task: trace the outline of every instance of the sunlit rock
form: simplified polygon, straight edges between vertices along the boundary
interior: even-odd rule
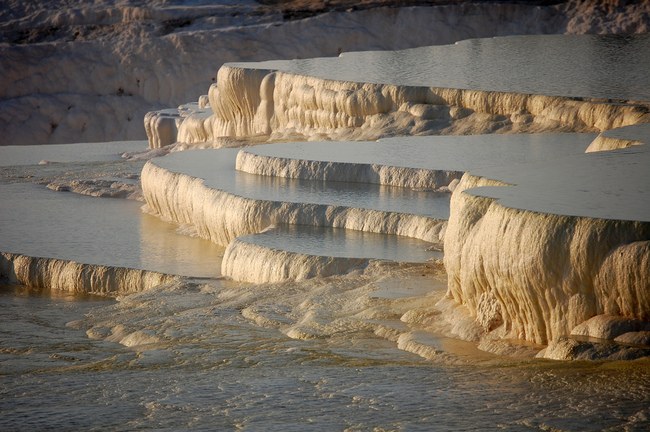
[[[646,321],[623,316],[607,315],[596,315],[575,327],[571,332],[571,336],[583,336],[604,339],[614,340],[625,334],[635,332],[650,331],[650,321]]]
[[[536,36],[532,38],[511,37],[460,42],[455,45],[423,47],[400,51],[375,51],[347,53],[336,58],[225,64],[219,71],[217,81],[210,89],[210,105],[215,115],[191,118],[182,125],[177,140],[188,143],[207,141],[223,136],[266,136],[277,141],[298,135],[305,140],[320,139],[323,135],[336,140],[371,140],[396,134],[468,134],[518,132],[597,132],[648,121],[648,103],[640,102],[649,98],[640,83],[631,88],[626,85],[631,80],[637,81],[639,64],[634,61],[637,56],[650,56],[649,37],[635,36],[630,44],[620,37],[591,36],[571,37]],[[608,82],[602,89],[584,84],[595,81]],[[558,46],[556,50],[548,51],[543,48],[550,43]],[[476,51],[486,55],[469,54]]]
[[[540,352],[536,357],[557,360],[632,360],[650,356],[650,348],[617,343],[609,341],[585,340],[571,338],[564,336],[549,343],[549,346]]]
[[[36,258],[22,255],[6,253],[0,253],[0,278],[4,278],[11,283],[29,286],[42,289],[51,289],[114,296],[138,292],[171,281],[177,277],[174,276],[146,270],[82,264],[70,261],[47,258]]]
[[[411,238],[392,235],[374,234],[355,230],[335,229],[323,227],[291,226],[271,226],[259,234],[239,237],[230,242],[224,254],[221,270],[223,275],[236,280],[257,283],[289,281],[353,273],[362,274],[369,268],[371,273],[383,264],[387,269],[396,263],[429,263],[436,268],[442,257],[442,253],[431,248],[432,244]]]
[[[484,316],[486,295],[500,306],[504,329],[509,336],[543,344],[573,334],[612,339],[626,332],[644,330],[649,319],[650,283],[650,209],[647,205],[647,162],[650,153],[645,145],[614,151],[573,156],[548,163],[539,163],[499,170],[486,169],[465,175],[452,196],[450,218],[445,237],[445,262],[449,277],[449,296],[468,307],[478,317]]]
[[[281,10],[245,5],[155,3],[155,7],[119,2],[70,4],[54,3],[34,8],[32,4],[14,1],[3,4],[3,25],[0,29],[0,55],[4,65],[0,72],[0,143],[7,145],[108,141],[146,138],[140,121],[147,111],[172,108],[204,94],[208,85],[216,80],[216,70],[226,62],[338,55],[342,52],[366,50],[396,50],[427,45],[451,44],[460,40],[518,34],[640,33],[647,31],[649,6],[645,4],[616,4],[604,9],[578,0],[540,6],[526,3],[494,4],[467,2],[429,7],[371,8],[358,10],[325,12],[305,19],[285,20]]]

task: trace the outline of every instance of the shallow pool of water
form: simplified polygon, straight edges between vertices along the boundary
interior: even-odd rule
[[[361,164],[375,164],[384,166],[414,168],[433,170],[462,171],[490,166],[507,166],[536,161],[554,159],[570,155],[582,154],[598,134],[578,134],[557,133],[559,134],[501,134],[466,136],[425,136],[392,138],[382,139],[376,142],[298,142],[270,144],[245,148],[242,151],[258,155],[312,161],[322,161]]]
[[[540,94],[552,96],[565,96],[644,101],[650,101],[650,77],[647,73],[647,65],[650,61],[650,34],[630,35],[527,35],[465,40],[452,45],[423,47],[397,51],[374,51],[345,53],[339,57],[253,63],[229,63],[233,66],[258,69],[268,69],[334,80],[407,86],[421,86]]]
[[[325,308],[324,297],[347,295],[343,287],[302,286],[313,293],[309,298],[299,297],[301,290],[272,291],[260,288],[214,286],[210,288],[187,285],[138,294],[124,304],[18,288],[0,286],[0,428],[15,431],[52,430],[230,430],[263,431],[401,430],[418,431],[443,430],[565,431],[644,430],[650,425],[650,365],[646,362],[622,363],[566,363],[543,361],[514,362],[510,361],[466,362],[427,361],[397,349],[395,345],[362,330],[323,339],[294,341],[275,329],[260,327],[242,318],[240,310],[253,303],[281,306],[295,298],[295,304],[316,303]],[[155,347],[127,348],[122,345],[88,338],[83,328],[66,326],[65,322],[88,318],[88,325],[120,325],[168,337],[166,343]],[[327,307],[318,318],[333,314],[330,319],[343,318],[338,311]]]
[[[449,197],[437,195],[428,191],[421,191],[404,188],[370,184],[329,181],[315,181],[256,175],[235,170],[235,161],[239,149],[218,149],[212,150],[189,151],[176,153],[151,161],[157,165],[172,171],[203,179],[208,187],[229,192],[234,195],[252,199],[282,202],[323,204],[420,215],[441,219],[449,219]]]
[[[354,230],[326,227],[319,227],[300,225],[278,225],[270,228],[261,233],[239,237],[241,241],[264,246],[271,249],[311,255],[346,258],[364,258],[417,263],[421,263],[433,258],[443,259],[442,251],[430,250],[432,244],[420,240],[402,236],[377,234]]]
[[[512,187],[486,187],[469,190],[471,194],[496,198],[504,206],[544,213],[607,219],[650,222],[650,151],[648,144],[610,151],[589,153],[577,156],[570,156],[556,160],[502,168],[483,168],[471,171],[474,174],[516,185]]]
[[[162,221],[141,211],[142,203],[124,199],[98,198],[48,190],[43,186],[29,183],[0,184],[0,251],[23,254],[29,256],[70,260],[82,263],[142,269],[189,276],[214,277],[220,274],[222,248],[206,240],[187,236],[176,232],[177,226]]]
[[[145,150],[149,143],[145,140],[136,140],[134,141],[100,142],[92,143],[58,144],[30,146],[0,146],[0,166],[36,165],[44,161],[52,163],[75,162],[95,162],[120,161],[122,153]]]

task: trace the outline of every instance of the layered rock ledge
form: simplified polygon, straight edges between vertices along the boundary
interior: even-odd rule
[[[211,142],[221,137],[241,137],[262,136],[277,140],[370,140],[393,135],[510,133],[515,132],[598,132],[648,121],[648,97],[641,82],[630,88],[621,84],[638,79],[639,65],[632,60],[637,56],[649,56],[650,38],[638,34],[628,46],[620,36],[535,36],[537,44],[520,37],[464,41],[454,45],[414,48],[404,51],[347,53],[339,57],[253,63],[230,63],[222,66],[208,94],[209,106],[184,118],[178,127],[176,140],[188,144]],[[619,77],[620,83],[602,90],[590,88],[584,82],[607,81],[608,74]],[[157,116],[149,116],[145,122],[152,148],[161,141],[152,120]],[[613,56],[594,66],[593,56],[603,55],[603,46],[609,46]],[[542,48],[548,44],[558,45],[550,54]],[[438,58],[455,59],[442,63]],[[482,55],[470,55],[475,50]]]
[[[113,297],[142,291],[171,281],[178,278],[177,276],[151,271],[119,267],[86,264],[51,258],[42,258],[1,252],[0,257],[0,277],[13,284],[19,284],[41,289],[52,289],[83,293],[89,293],[109,296]]]
[[[445,263],[449,278],[449,296],[459,303],[467,306],[487,332],[496,336],[523,339],[542,344],[552,343],[572,334],[608,339],[613,339],[641,327],[650,319],[650,211],[647,188],[650,153],[646,145],[605,152],[586,154],[547,163],[531,164],[497,171],[492,169],[477,170],[465,175],[452,196],[450,218],[445,238]],[[625,317],[630,323],[611,332],[578,330],[593,316],[610,323]],[[546,355],[553,358],[563,357],[550,348]]]
[[[404,246],[399,247],[400,252],[388,253],[395,236],[405,236],[435,244],[442,241],[448,215],[449,193],[465,170],[474,167],[521,163],[581,154],[596,134],[527,135],[393,138],[380,142],[279,143],[240,149],[199,150],[176,153],[148,162],[142,173],[142,187],[149,211],[167,220],[194,225],[199,236],[228,247],[223,258],[222,275],[256,283],[336,274],[364,268],[374,259],[402,262],[422,262],[426,260]],[[334,234],[315,229],[300,238],[292,231],[286,231],[282,241],[268,242],[268,226],[280,225],[347,228],[347,234]],[[383,234],[373,247],[370,234],[352,254],[341,255],[354,241],[354,231]],[[424,250],[429,246],[412,241],[409,247]],[[308,242],[315,242],[312,248],[298,246]],[[239,237],[265,232],[259,236]],[[380,164],[369,164],[362,161],[374,161]]]
[[[143,193],[150,211],[174,222],[195,225],[198,235],[220,245],[226,246],[237,237],[261,232],[272,224],[286,224],[324,226],[411,237],[434,243],[441,242],[441,234],[446,222],[446,216],[442,218],[393,210],[386,210],[347,205],[340,205],[316,201],[306,202],[283,199],[274,200],[261,198],[258,193],[250,197],[236,194],[238,190],[220,176],[225,173],[230,176],[228,166],[233,172],[237,150],[222,149],[177,153],[148,162],[143,169],[141,178]],[[277,195],[282,197],[282,190]]]
[[[274,222],[336,226],[411,236],[429,241],[444,237],[446,269],[449,275],[449,299],[466,308],[479,325],[485,348],[492,340],[509,338],[550,345],[541,355],[550,358],[571,357],[569,352],[590,351],[563,341],[572,334],[640,341],[643,335],[625,335],[645,330],[650,300],[650,217],[647,192],[649,156],[643,126],[634,126],[649,122],[650,93],[624,77],[639,72],[616,47],[600,67],[566,59],[596,45],[619,47],[619,42],[634,48],[634,58],[650,55],[649,37],[557,39],[571,49],[559,56],[568,66],[554,71],[568,74],[539,73],[539,62],[557,67],[538,50],[529,53],[533,67],[508,74],[497,65],[468,62],[478,82],[441,87],[431,58],[455,47],[434,47],[428,57],[418,50],[390,53],[355,53],[334,59],[226,65],[220,69],[218,82],[210,88],[208,108],[215,114],[188,115],[179,126],[177,139],[186,143],[206,143],[224,136],[321,141],[332,139],[372,139],[393,134],[453,134],[495,132],[602,132],[590,150],[619,148],[608,152],[568,156],[542,162],[469,170],[452,193],[450,223],[415,233],[412,219],[379,223],[372,213],[354,211],[340,220],[338,210],[287,203],[253,202],[204,187],[202,180],[150,163],[144,168],[143,181],[148,204],[165,217],[184,222],[199,221],[204,236],[224,245],[239,235],[257,232]],[[287,157],[259,156],[248,150],[239,156],[238,168],[252,173],[291,178],[323,178],[348,169],[350,165],[314,160],[301,165]],[[367,163],[347,178],[408,186],[397,171],[382,174],[384,168]],[[622,317],[630,320],[630,326],[600,325],[593,328],[617,328],[613,331],[581,330],[595,316],[610,324]],[[581,85],[587,67],[595,71],[586,83],[602,77],[608,84],[601,94]],[[493,43],[518,47],[514,38],[495,42],[469,41],[458,45],[471,48]],[[454,81],[468,64],[461,62],[444,71]],[[609,130],[620,128],[621,134],[636,131],[627,138]],[[390,64],[386,70],[364,66]],[[523,77],[524,82],[509,82],[512,76]],[[432,83],[421,77],[434,75]]]

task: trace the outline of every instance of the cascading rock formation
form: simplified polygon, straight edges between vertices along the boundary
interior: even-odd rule
[[[559,95],[538,81],[540,88],[520,89],[515,83],[489,89],[479,82],[474,90],[436,86],[427,81],[398,84],[370,73],[364,82],[351,66],[372,54],[356,53],[333,59],[224,65],[201,108],[181,119],[175,139],[186,144],[208,143],[224,137],[265,137],[280,141],[285,138],[368,140],[396,133],[430,133],[457,134],[495,132],[602,132],[586,151],[617,150],[589,155],[556,155],[557,162],[544,162],[544,156],[518,162],[531,164],[493,169],[486,165],[455,166],[448,161],[433,169],[356,161],[350,163],[286,155],[256,154],[255,149],[241,151],[233,162],[237,170],[264,177],[362,182],[452,192],[449,221],[421,216],[307,204],[251,199],[208,186],[200,175],[191,175],[192,169],[173,169],[165,160],[148,162],[142,176],[144,194],[151,211],[178,222],[196,224],[201,236],[223,245],[231,244],[224,263],[224,274],[242,278],[243,270],[226,262],[250,253],[235,237],[260,232],[274,222],[337,227],[408,236],[431,242],[444,241],[445,265],[449,278],[448,297],[467,309],[483,329],[484,340],[519,339],[550,346],[539,354],[548,358],[576,358],[576,342],[565,342],[571,334],[607,339],[640,340],[650,316],[650,216],[643,203],[648,201],[644,187],[618,192],[635,184],[647,184],[646,161],[648,129],[633,129],[648,121],[648,94],[630,94],[614,89],[610,98],[597,94]],[[629,167],[622,186],[604,186],[595,175],[587,176],[593,183],[573,187],[571,168],[591,172],[596,165],[604,172],[617,164]],[[566,181],[562,186],[539,187],[548,176]],[[157,147],[156,127],[149,127],[150,147]],[[593,43],[593,39],[573,39],[577,45]],[[647,56],[647,38],[637,40]],[[270,273],[268,280],[281,280],[280,273]],[[414,49],[408,55],[424,52]],[[597,316],[597,324],[588,325]]]

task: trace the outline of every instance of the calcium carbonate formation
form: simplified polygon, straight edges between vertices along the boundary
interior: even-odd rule
[[[308,262],[313,258],[280,252],[273,254],[234,239],[238,236],[262,231],[267,225],[278,222],[334,226],[410,236],[433,242],[444,239],[445,265],[449,278],[448,298],[467,309],[481,330],[468,338],[484,338],[484,349],[501,350],[488,340],[514,338],[550,346],[539,355],[551,358],[578,358],[577,351],[592,355],[593,348],[577,347],[563,340],[571,334],[622,340],[640,340],[650,317],[650,222],[642,203],[640,213],[620,211],[628,207],[604,195],[590,201],[611,207],[595,210],[561,191],[552,197],[560,207],[527,204],[520,195],[530,193],[529,202],[544,191],[519,181],[525,177],[494,169],[468,171],[453,191],[449,223],[411,215],[386,214],[357,209],[248,199],[206,186],[200,178],[165,168],[164,162],[152,161],[146,165],[141,179],[149,208],[169,219],[198,225],[201,235],[229,247],[224,262],[224,274],[246,279],[245,262],[257,261],[254,282],[331,275],[341,263],[320,261],[306,274],[286,266],[286,262]],[[263,136],[275,139],[292,134],[313,139],[324,137],[376,138],[395,129],[412,134],[418,127],[452,131],[485,131],[498,122],[503,131],[548,131],[603,132],[587,150],[622,149],[596,155],[604,165],[621,163],[620,151],[647,141],[647,130],[631,126],[649,121],[646,102],[616,103],[606,100],[479,90],[450,89],[341,81],[258,67],[224,65],[209,93],[211,115],[188,115],[178,127],[177,140],[187,143],[208,142],[222,136]],[[240,151],[235,168],[259,176],[368,182],[406,187],[448,188],[461,172],[346,163],[258,154],[254,149]],[[637,166],[626,179],[646,184],[647,172]],[[646,202],[647,191],[643,187],[622,196]],[[609,189],[596,181],[583,192],[608,194]],[[576,169],[590,170],[586,157],[572,156]],[[641,146],[636,159],[645,160],[646,148]],[[574,204],[579,208],[579,215],[566,210]],[[365,263],[342,263],[345,268]],[[597,324],[587,324],[598,316]]]
[[[507,352],[500,340],[517,339],[548,346],[538,355],[555,359],[603,356],[602,349],[571,337],[586,336],[628,343],[644,343],[650,317],[650,211],[647,207],[647,143],[648,102],[641,99],[518,92],[508,88],[455,88],[408,81],[402,84],[375,78],[365,81],[327,72],[327,64],[351,66],[369,54],[354,53],[337,58],[308,61],[224,65],[206,96],[177,110],[153,111],[144,117],[151,149],[219,147],[224,140],[276,141],[299,140],[325,149],[329,140],[345,140],[344,146],[368,146],[367,154],[384,144],[369,141],[395,135],[563,132],[600,134],[581,156],[570,146],[555,154],[534,151],[517,161],[508,153],[519,154],[522,147],[488,146],[490,139],[475,134],[473,145],[457,143],[455,149],[474,155],[461,162],[442,158],[433,166],[377,160],[330,160],[325,157],[293,156],[291,145],[276,153],[266,151],[274,145],[240,150],[227,149],[178,152],[146,162],[140,177],[147,211],[169,221],[191,226],[195,234],[227,248],[221,264],[223,276],[252,283],[271,283],[365,271],[378,266],[379,259],[366,256],[337,256],[274,248],[249,238],[279,224],[337,228],[423,240],[433,249],[444,243],[444,265],[449,278],[447,298],[426,310],[412,310],[401,321],[427,324],[440,310],[448,318],[447,334],[480,342],[483,350]],[[82,265],[73,262],[3,253],[0,263],[1,275],[16,283],[86,292],[130,293],[170,281],[172,276],[141,270]],[[333,181],[377,186],[377,201],[389,202],[399,194],[387,188],[404,189],[424,195],[398,207],[373,207],[355,201],[335,202],[323,190],[293,198],[284,183],[292,181],[308,190]],[[376,330],[405,349],[424,355],[431,349],[412,335],[386,328]],[[448,216],[416,206],[452,196]],[[638,354],[617,351],[608,357],[631,358]],[[417,49],[403,54],[412,60],[427,50]],[[411,138],[392,138],[391,145],[398,148]],[[354,190],[355,186],[340,186],[338,196]],[[412,160],[435,158],[415,151]],[[442,138],[426,137],[432,147]],[[476,141],[483,141],[484,154],[477,150]],[[291,337],[309,337],[294,329]],[[320,67],[301,74],[301,68]]]
[[[517,34],[637,33],[647,30],[650,5],[613,2],[602,8],[592,2],[570,0],[553,5],[464,3],[429,7],[374,8],[352,11],[333,11],[304,19],[284,20],[281,10],[256,9],[253,5],[220,5],[161,3],[155,5],[114,2],[104,3],[63,4],[33,9],[31,3],[12,2],[8,4],[0,34],[0,56],[3,60],[0,76],[0,143],[6,145],[112,141],[144,138],[141,120],[147,111],[180,105],[206,91],[206,83],[215,82],[217,69],[225,62],[324,56],[359,50],[398,50],[417,46],[449,44],[459,40]],[[174,127],[168,120],[164,128]]]
[[[643,122],[648,113],[644,81],[631,90],[624,84],[643,75],[636,57],[646,58],[650,49],[650,38],[639,34],[632,44],[626,44],[621,38],[600,36],[536,36],[536,44],[529,38],[515,37],[463,42],[448,46],[412,48],[404,51],[347,53],[335,58],[316,58],[305,60],[226,64],[219,69],[216,82],[208,90],[209,107],[188,116],[178,126],[177,141],[191,144],[209,142],[221,137],[265,136],[275,140],[372,140],[389,135],[455,134],[557,132],[598,132]],[[152,115],[145,120],[152,148],[160,141],[153,122],[158,116]],[[608,83],[603,90],[584,84],[595,81]],[[617,75],[620,84],[610,79],[609,75]],[[542,49],[548,45],[557,46],[553,51]],[[603,61],[594,65],[594,57]]]
[[[327,137],[339,140],[373,140],[385,135],[397,133],[415,135],[424,133],[471,134],[489,133],[498,130],[502,132],[598,132],[641,122],[647,115],[646,107],[634,104],[612,104],[605,101],[578,101],[571,98],[502,92],[356,83],[303,76],[277,71],[231,67],[227,65],[219,70],[217,84],[210,87],[210,105],[214,115],[190,115],[181,123],[176,140],[185,143],[199,143],[212,141],[223,136],[236,137],[262,135],[278,140],[297,134],[306,140]],[[160,140],[153,137],[162,135],[151,122],[157,116],[152,116],[145,120],[146,129],[151,130],[150,146],[155,147]]]
[[[145,270],[85,264],[52,258],[40,258],[2,252],[0,256],[0,277],[7,280],[11,283],[30,286],[42,289],[55,289],[83,293],[88,293],[111,296],[113,297],[142,291],[171,281],[177,278],[176,276]]]

